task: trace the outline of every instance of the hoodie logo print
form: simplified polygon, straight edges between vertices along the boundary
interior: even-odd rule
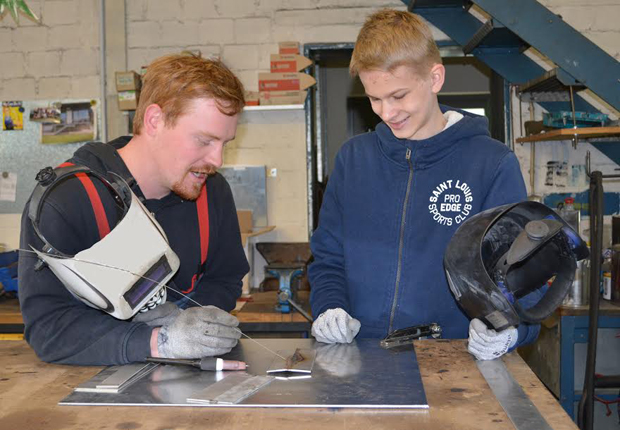
[[[472,209],[473,195],[472,191],[466,183],[459,180],[447,180],[440,183],[431,193],[428,206],[429,212],[433,218],[438,224],[447,226],[458,225],[464,221],[470,213]]]

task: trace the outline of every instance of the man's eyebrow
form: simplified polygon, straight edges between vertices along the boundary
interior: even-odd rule
[[[225,142],[229,142],[235,139],[236,138],[236,134],[229,139],[224,139],[210,133],[204,132],[197,132],[196,134],[198,137],[205,138],[213,140],[220,140]]]
[[[204,132],[200,132],[200,131],[196,133],[197,136],[203,138],[207,138],[217,140],[219,140],[219,137],[214,135],[210,133]]]

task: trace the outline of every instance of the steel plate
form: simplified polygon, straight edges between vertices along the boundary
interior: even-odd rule
[[[268,385],[236,404],[226,405],[226,407],[292,407],[296,408],[313,407],[348,408],[428,408],[427,402],[414,349],[398,352],[382,349],[377,339],[362,339],[346,345],[317,343],[312,339],[260,339],[261,343],[275,351],[281,350],[312,349],[316,351],[316,358],[309,378],[302,379],[288,378],[277,378]],[[187,366],[162,365],[118,394],[74,392],[61,401],[60,405],[102,405],[177,406],[212,407],[216,405],[190,403],[186,400],[234,372],[210,372]],[[248,374],[264,376],[274,357],[252,341],[242,339],[237,347],[223,358],[246,361],[249,365]]]

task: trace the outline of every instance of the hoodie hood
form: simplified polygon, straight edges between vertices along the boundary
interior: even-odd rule
[[[119,172],[118,168],[122,177],[126,180],[132,179],[132,176],[117,150],[128,144],[127,143],[131,140],[131,136],[123,136],[112,141],[107,144],[99,142],[89,142],[80,147],[74,154],[71,160],[77,164],[85,165],[98,172],[104,175],[111,171]]]
[[[440,105],[442,113],[452,110],[462,114],[463,118],[458,122],[430,138],[419,140],[400,139],[396,137],[388,126],[382,121],[376,128],[376,132],[379,139],[380,150],[386,157],[405,168],[409,168],[406,157],[407,149],[411,150],[411,161],[415,169],[424,169],[429,167],[446,157],[456,149],[455,142],[462,140],[470,141],[477,137],[490,137],[487,118],[454,108]]]

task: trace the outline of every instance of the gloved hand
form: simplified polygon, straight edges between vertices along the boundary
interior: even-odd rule
[[[499,357],[503,355],[511,348],[515,345],[518,339],[518,332],[516,328],[510,327],[499,332],[489,328],[480,320],[475,318],[471,320],[469,328],[468,351],[479,360],[491,360]]]
[[[239,323],[237,318],[214,306],[194,307],[184,310],[172,323],[162,326],[159,332],[157,341],[159,356],[167,358],[200,358],[208,356],[218,356],[229,352],[237,343],[242,333],[236,328]]]
[[[171,302],[166,302],[158,306],[145,312],[141,312],[135,315],[132,320],[134,322],[143,322],[152,327],[163,326],[171,323],[178,317],[181,312],[177,305]]]
[[[358,333],[361,327],[361,323],[356,319],[352,318],[346,311],[340,308],[330,309],[322,313],[313,323],[311,332],[318,342],[329,343],[351,343],[353,339]]]

